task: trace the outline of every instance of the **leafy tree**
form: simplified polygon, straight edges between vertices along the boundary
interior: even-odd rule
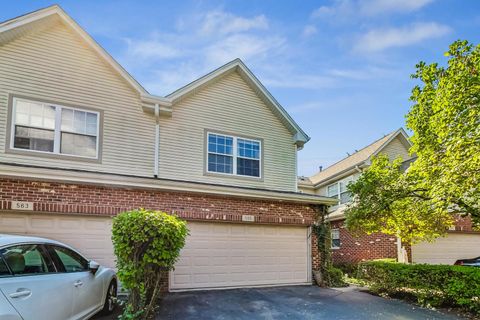
[[[406,172],[400,169],[401,160],[390,161],[384,156],[377,157],[359,179],[348,187],[354,195],[356,200],[346,209],[347,227],[353,230],[371,232],[380,232],[399,235],[403,240],[414,241],[434,238],[445,233],[448,226],[452,224],[454,215],[470,215],[477,227],[480,223],[480,50],[480,46],[474,46],[465,41],[455,41],[445,55],[449,58],[447,67],[421,62],[417,65],[417,72],[411,76],[422,83],[414,87],[411,98],[413,105],[406,117],[407,127],[413,131],[411,153],[418,157]]]
[[[188,231],[185,222],[176,217],[163,212],[140,209],[122,213],[114,218],[112,230],[112,238],[117,259],[118,276],[124,288],[129,289],[129,300],[121,319],[148,319],[153,318],[162,283],[166,280],[167,272],[172,269],[185,242]]]

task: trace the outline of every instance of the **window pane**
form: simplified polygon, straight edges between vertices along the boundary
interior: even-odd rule
[[[209,154],[208,157],[208,171],[212,172],[229,173],[233,173],[233,157],[229,156],[219,155],[213,154]]]
[[[40,103],[36,103],[18,100],[15,106],[15,124],[27,126],[30,126],[48,129],[54,129],[55,123],[55,106],[44,105]]]
[[[85,133],[86,131],[86,113],[82,111],[75,110],[74,113],[74,119],[73,126],[74,132],[79,133]]]
[[[61,130],[64,131],[73,131],[73,110],[64,108],[62,108],[62,116]]]
[[[75,252],[69,249],[62,247],[54,246],[53,248],[58,257],[62,263],[64,267],[66,272],[71,272],[88,271],[88,261],[81,256]]]
[[[260,172],[259,168],[260,162],[259,160],[246,159],[242,158],[237,158],[237,174],[241,175],[258,177],[260,176]]]
[[[68,154],[89,157],[96,157],[96,142],[97,138],[93,136],[89,136],[76,134],[72,133],[62,132],[61,135],[61,147],[60,152],[64,154]]]
[[[30,244],[32,245],[20,245],[7,248],[2,250],[2,254],[7,264],[15,275],[55,272],[55,269],[52,262],[45,253],[43,249],[38,245]]]
[[[340,203],[343,204],[351,201],[352,200],[352,196],[350,192],[346,191],[348,192],[344,192],[340,194]]]
[[[15,132],[14,147],[24,149],[51,152],[53,152],[54,138],[54,131],[50,130],[31,128],[19,126],[15,126]]]
[[[225,136],[213,134],[209,134],[208,137],[208,151],[210,152],[231,155],[233,154],[233,139],[234,138]]]
[[[259,152],[260,146],[259,142],[257,142],[249,140],[241,139],[237,139],[238,156],[252,158],[257,159],[261,158]]]
[[[328,186],[327,191],[327,196],[329,197],[333,197],[338,196],[338,185],[336,182],[335,184]]]
[[[332,248],[339,248],[340,246],[340,234],[338,229],[332,229],[331,232],[331,236]]]
[[[0,257],[0,277],[5,276],[11,275],[10,274],[10,272],[2,257]]]
[[[97,135],[97,114],[93,113],[87,113],[86,116],[86,134],[91,135]]]

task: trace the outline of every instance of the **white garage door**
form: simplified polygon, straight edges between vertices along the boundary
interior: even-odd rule
[[[289,284],[304,284],[310,281],[310,246],[306,227],[295,227],[239,224],[190,222],[188,226],[190,234],[174,270],[170,275],[170,289],[175,290],[253,286]]]
[[[441,264],[447,264],[452,265],[456,260],[461,259],[472,258],[480,256],[480,234],[457,234],[451,233],[443,238],[438,238],[434,243],[421,243],[417,244],[412,247],[412,260],[416,263]]]
[[[111,267],[115,267],[115,263],[111,238],[112,219],[108,217],[55,215],[49,214],[32,214],[0,213],[0,233],[5,233],[38,236],[56,240],[64,243],[73,247],[82,253],[86,258],[94,260],[105,266]]]

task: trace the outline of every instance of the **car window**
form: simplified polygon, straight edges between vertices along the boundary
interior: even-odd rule
[[[81,256],[77,253],[67,248],[58,246],[52,246],[53,250],[57,255],[64,267],[66,272],[71,272],[88,271],[88,261]]]
[[[56,271],[54,266],[48,255],[42,246],[37,244],[26,244],[24,245],[18,245],[9,247],[1,250],[1,253],[4,258],[6,263],[14,275],[24,275],[48,273]]]
[[[0,257],[0,277],[4,276],[8,276],[11,275],[9,270],[7,266],[2,257]]]

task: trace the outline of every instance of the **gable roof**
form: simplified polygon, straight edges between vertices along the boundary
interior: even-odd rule
[[[309,178],[309,182],[314,185],[319,185],[335,177],[368,163],[367,163],[371,158],[379,153],[394,139],[399,136],[403,138],[409,144],[408,136],[402,127],[397,130],[388,134],[349,156],[337,162]]]
[[[243,62],[241,59],[237,58],[216,69],[166,96],[174,104],[179,101],[214,82],[233,72],[237,72],[258,95],[261,99],[272,111],[289,130],[293,134],[294,142],[301,148],[310,138],[291,117],[287,112]]]
[[[190,94],[194,92],[232,72],[237,71],[242,77],[254,90],[292,134],[294,143],[301,148],[310,139],[308,136],[246,66],[240,59],[236,59],[228,63],[200,78],[164,97],[152,95],[135,79],[102,47],[83,29],[58,5],[52,5],[52,6],[29,13],[0,23],[0,45],[31,32],[38,32],[59,20],[69,27],[75,32],[109,65],[135,89],[139,94],[142,100],[142,106],[145,111],[155,113],[156,105],[159,107],[160,114],[170,115],[174,104]]]

